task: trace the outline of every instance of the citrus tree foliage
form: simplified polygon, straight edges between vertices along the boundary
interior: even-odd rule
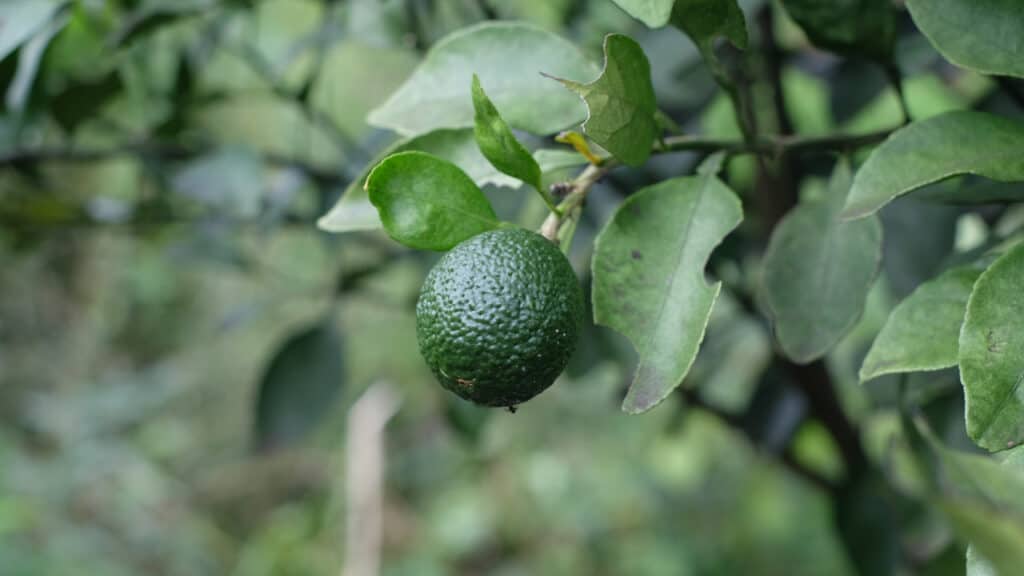
[[[33,251],[57,231],[115,230],[156,243],[178,231],[190,244],[123,272],[126,295],[116,342],[140,351],[76,367],[68,382],[104,369],[145,366],[157,374],[169,351],[191,339],[168,328],[188,298],[169,291],[183,254],[236,275],[217,284],[225,308],[204,341],[230,342],[231,327],[263,315],[271,333],[251,346],[262,354],[256,369],[226,368],[221,376],[246,380],[248,446],[263,458],[337,440],[352,402],[373,380],[396,381],[415,414],[399,439],[427,450],[402,452],[394,493],[444,492],[425,510],[386,508],[382,517],[415,532],[422,516],[444,518],[431,538],[383,539],[409,556],[386,573],[700,573],[1017,574],[1024,564],[1024,85],[1024,7],[1020,0],[675,0],[121,1],[10,0],[0,5],[0,239],[4,256]],[[484,342],[452,363],[444,355],[451,347],[421,322],[420,340],[435,348],[429,366],[446,387],[471,400],[499,365],[502,384],[514,387],[520,374],[543,373],[526,394],[494,395],[487,403],[521,415],[475,407],[436,386],[416,351],[416,294],[429,264],[482,233],[509,238],[502,262],[474,261],[475,276],[453,264],[432,298],[468,311],[433,310],[456,335]],[[621,525],[599,526],[555,446],[580,459],[617,462],[619,477],[591,479],[594,502],[619,491],[657,511],[683,484],[704,515],[683,535],[670,520],[671,543],[636,539],[605,566],[603,533],[618,535]],[[237,573],[256,573],[264,547],[279,551],[267,565],[284,573],[334,573],[340,532],[316,532],[339,514],[332,455],[310,473],[330,495],[318,512],[240,541],[261,543],[238,552]],[[602,554],[547,564],[502,564],[540,525],[517,507],[518,491],[540,493],[538,507],[571,519],[555,533]],[[704,556],[699,529],[705,525],[723,542],[771,539],[742,531],[750,515],[787,534],[787,559],[830,545],[834,565],[802,572],[771,554]],[[742,517],[723,517],[713,497],[716,468],[786,472],[799,479],[799,496],[776,502],[790,487],[742,485],[753,496]],[[14,428],[45,453],[78,443],[76,420],[38,400]],[[465,466],[500,465],[449,491],[432,466],[442,428],[475,456]],[[0,494],[0,534],[26,525],[34,542],[48,530],[48,517]],[[100,282],[62,259],[45,279],[86,300]],[[160,458],[176,447],[138,418],[115,422]],[[831,528],[823,545],[793,510],[810,490]],[[274,564],[307,531],[331,543],[320,558]],[[49,353],[35,364],[13,362],[19,394],[32,399],[31,375],[75,356]],[[91,492],[67,490],[79,522],[112,507]],[[544,323],[545,302],[559,302],[551,276],[571,295],[570,321]],[[73,563],[40,564],[1,545],[22,573],[68,573]],[[499,301],[502,315],[523,319],[511,344],[484,307]],[[729,456],[727,460],[672,458],[685,442]],[[204,562],[170,554],[168,573],[207,573]],[[181,529],[226,539],[249,524],[241,513],[237,525]],[[649,457],[669,487],[628,475]],[[72,313],[33,305],[29,326]],[[239,297],[235,286],[253,274],[267,292]],[[526,253],[543,254],[558,275],[534,271]],[[190,498],[217,500],[218,475]],[[447,284],[464,281],[483,290],[449,297]],[[272,315],[297,301],[303,311],[282,324]],[[568,261],[587,296],[582,320]],[[568,432],[543,436],[516,418]],[[99,324],[109,303],[88,302],[100,311],[81,316]],[[447,547],[431,563],[417,564],[430,546]],[[78,237],[60,236],[62,250],[79,250]],[[687,437],[676,423],[716,432]],[[626,506],[603,515],[648,517]],[[178,462],[183,471],[207,466],[200,458]],[[103,550],[109,536],[97,535],[87,548]],[[141,510],[174,510],[170,504],[147,502]],[[314,240],[289,244],[294,228]],[[43,299],[50,288],[17,293]],[[0,470],[8,444],[0,433]]]

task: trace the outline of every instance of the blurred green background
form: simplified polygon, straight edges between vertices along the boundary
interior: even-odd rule
[[[0,5],[0,264],[0,575],[334,575],[351,559],[349,522],[382,521],[382,575],[482,574],[521,575],[851,574],[853,565],[839,538],[830,497],[779,463],[787,438],[798,458],[825,477],[837,477],[842,465],[825,430],[802,417],[801,400],[764,382],[772,350],[769,328],[726,298],[720,303],[690,384],[721,410],[740,413],[757,401],[792,407],[797,418],[778,416],[737,429],[720,418],[671,400],[644,416],[627,416],[617,409],[635,362],[627,342],[608,330],[589,326],[569,372],[551,389],[513,414],[475,408],[448,396],[432,379],[416,350],[413,310],[420,282],[435,256],[403,250],[378,232],[333,236],[317,231],[315,221],[394,135],[366,125],[364,117],[405,79],[432,44],[450,32],[488,18],[524,19],[573,39],[597,62],[604,33],[625,32],[640,40],[651,61],[659,104],[688,130],[727,136],[738,134],[725,101],[689,41],[676,29],[646,30],[607,0],[77,0],[8,0]],[[891,270],[875,290],[863,324],[829,358],[848,410],[862,425],[876,454],[895,425],[890,394],[856,385],[855,368],[891,303],[935,271],[958,235],[966,247],[980,223],[946,207],[925,207],[907,217],[908,200],[886,210],[887,232],[919,241],[886,248]],[[783,76],[797,132],[867,131],[899,124],[899,106],[882,73],[866,63],[840,60],[811,48],[777,8],[773,29],[792,59]],[[986,79],[944,65],[922,36],[905,29],[898,48],[915,117],[993,101]],[[595,189],[571,257],[585,284],[591,238],[625,193],[653,180],[689,171],[696,158],[680,154],[656,159],[643,169],[616,173]],[[963,550],[940,521],[925,517],[911,540],[922,559],[949,550],[919,573],[962,574]],[[351,409],[372,385],[399,404],[381,437],[359,427]],[[385,443],[381,509],[353,509],[352,478],[373,471],[374,440]],[[487,189],[501,216],[536,228],[544,214],[526,191]],[[752,282],[750,271],[727,261],[711,266],[731,286]],[[750,189],[752,164],[732,162],[729,181],[741,194]],[[771,3],[743,2],[752,28]]]

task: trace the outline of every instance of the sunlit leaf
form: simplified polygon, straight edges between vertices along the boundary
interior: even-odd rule
[[[895,198],[927,184],[960,174],[973,174],[1000,181],[1024,181],[1024,156],[1019,151],[1024,148],[1024,123],[1010,118],[975,111],[954,111],[913,123],[895,132],[873,152],[857,172],[843,212],[843,218],[857,218],[871,214]]]
[[[483,156],[496,168],[501,172],[525,182],[538,190],[542,189],[540,167],[528,150],[520,143],[486,94],[477,76],[473,75],[472,96],[475,113],[474,133],[476,142]]]
[[[605,66],[599,78],[588,84],[558,78],[564,85],[581,96],[587,104],[589,114],[584,126],[586,135],[626,164],[641,165],[649,156],[653,142],[658,133],[658,127],[655,119],[656,103],[650,75],[650,65],[639,44],[625,35],[611,34],[604,39]]]
[[[865,381],[885,374],[937,370],[957,365],[959,336],[969,296],[975,282],[985,268],[974,264],[952,269],[921,285],[894,309],[872,345],[860,370],[860,380]]]
[[[1020,313],[1024,306],[1024,244],[1020,244],[1001,256],[978,278],[970,297],[959,342],[959,357],[960,371],[965,393],[967,433],[979,445],[991,451],[1005,450],[1024,442],[1024,354],[1024,316]]]
[[[628,337],[640,355],[639,366],[623,405],[624,412],[639,413],[648,410],[668,396],[682,381],[694,361],[720,287],[719,282],[709,286],[705,280],[704,268],[712,251],[742,220],[742,209],[739,200],[731,190],[712,175],[671,179],[643,189],[627,199],[597,238],[593,260],[593,305],[595,322],[611,327]]]
[[[370,112],[369,123],[408,135],[414,135],[445,127],[471,127],[474,123],[474,108],[465,91],[475,73],[488,88],[492,99],[510,126],[538,134],[549,134],[578,123],[585,117],[585,109],[574,96],[538,76],[541,71],[562,77],[587,78],[596,75],[598,69],[575,46],[558,36],[530,25],[508,22],[488,22],[456,32],[434,45],[410,78],[384,104]]]
[[[498,220],[486,197],[467,175],[454,164],[422,152],[410,151],[391,155],[375,167],[367,179],[366,186],[371,203],[377,208],[384,228],[393,239],[412,248],[443,251],[474,235],[498,227]]]

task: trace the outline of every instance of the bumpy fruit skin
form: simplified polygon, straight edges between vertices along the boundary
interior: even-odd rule
[[[482,233],[461,243],[445,255],[426,277],[417,306],[417,334],[421,353],[442,385],[459,396],[478,404],[497,407],[514,406],[526,401],[549,387],[566,366],[575,348],[584,313],[583,294],[571,266],[557,247],[542,236],[522,229],[503,229]]]

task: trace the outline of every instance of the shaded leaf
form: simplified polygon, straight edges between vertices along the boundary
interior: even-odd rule
[[[748,43],[748,37],[743,13],[735,0],[676,0],[671,16],[671,23],[689,36],[707,59],[713,47],[714,40],[719,37],[726,37],[736,48],[745,49]]]
[[[1021,42],[1021,32],[1024,28],[1024,11],[1019,0],[907,0],[906,5],[916,25],[942,55],[955,64],[987,74],[1007,75],[1024,77],[1024,46]]]
[[[472,87],[472,98],[475,111],[475,120],[474,133],[476,142],[483,156],[499,171],[527,183],[539,191],[542,190],[540,167],[528,150],[518,141],[493,104],[487,96],[476,75],[474,73]]]
[[[1018,152],[1024,148],[1024,123],[1013,119],[975,111],[953,111],[911,124],[898,130],[873,151],[857,172],[843,212],[843,218],[857,218],[871,214],[895,198],[925,185],[959,174],[974,174],[998,181],[1024,181],[1024,156]]]
[[[921,371],[930,371],[955,366],[958,361],[959,336],[969,296],[975,282],[985,268],[971,265],[951,269],[936,278],[921,285],[909,296],[895,307],[871,347],[860,370],[860,379],[864,381],[886,374]]]
[[[260,382],[255,408],[254,427],[256,446],[262,450],[281,447],[301,439],[326,415],[344,383],[345,373],[341,336],[329,320],[292,334],[275,352]]]
[[[799,205],[783,218],[773,231],[764,259],[764,297],[773,319],[776,337],[784,353],[796,362],[809,362],[823,355],[851,329],[862,314],[868,292],[878,272],[881,256],[882,230],[877,218],[856,222],[844,222],[839,219],[839,213],[850,184],[850,171],[846,162],[840,162],[834,171],[826,197]]]
[[[391,155],[374,168],[367,179],[366,186],[371,203],[377,208],[384,228],[393,239],[412,248],[441,251],[449,249],[469,237],[499,227],[497,217],[483,193],[463,171],[450,162],[422,152],[410,151]]]
[[[959,363],[966,401],[966,422],[968,434],[978,445],[991,451],[1004,450],[1024,442],[1024,388],[1020,387],[1024,379],[1024,317],[1020,313],[1024,306],[1024,244],[1020,244],[1001,256],[978,278],[967,304],[967,310],[959,341]]]
[[[566,87],[580,95],[587,104],[588,116],[583,128],[588,136],[624,163],[631,165],[639,165],[646,161],[658,132],[655,116],[657,107],[650,75],[650,65],[640,46],[629,37],[619,34],[609,34],[604,40],[605,64],[601,74],[596,80],[588,84],[558,78]]]
[[[456,32],[434,45],[409,79],[384,104],[370,112],[369,123],[408,135],[422,134],[439,127],[473,127],[474,109],[464,90],[475,72],[490,89],[491,97],[511,127],[539,134],[549,134],[579,122],[586,116],[583,106],[570,94],[537,78],[540,71],[567,77],[588,77],[597,73],[596,67],[573,45],[557,35],[523,23],[488,22]]]
[[[787,12],[805,32],[812,43],[819,47],[847,56],[864,56],[882,62],[889,62],[892,58],[895,36],[895,18],[890,0],[782,0]]]
[[[58,124],[67,132],[73,131],[80,123],[93,117],[122,90],[123,84],[119,71],[115,69],[99,78],[73,83],[64,88],[51,102],[49,108]]]
[[[644,412],[659,403],[681,383],[695,358],[721,285],[717,283],[710,286],[705,282],[704,268],[712,251],[742,219],[742,208],[736,195],[717,178],[709,176],[670,179],[643,189],[624,201],[596,240],[593,261],[593,301],[595,322],[612,328],[630,338],[640,357],[636,375],[623,403],[623,410],[630,413]]]
[[[863,475],[852,482],[843,485],[836,495],[836,520],[838,531],[851,562],[860,574],[875,576],[893,574],[900,559],[900,528],[897,515],[897,496],[878,472]]]
[[[675,0],[613,0],[616,4],[631,16],[641,21],[650,28],[658,28],[667,24],[672,11]]]

